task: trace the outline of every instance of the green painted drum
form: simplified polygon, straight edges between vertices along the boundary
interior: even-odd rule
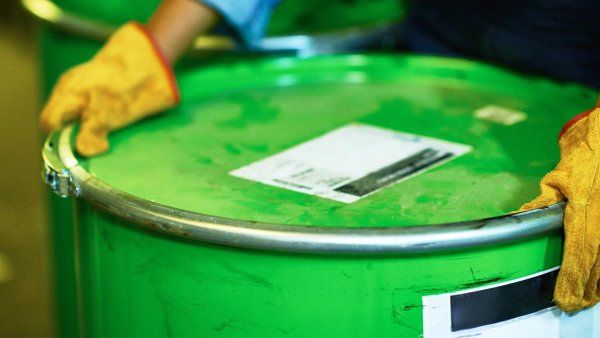
[[[27,10],[54,25],[42,25],[40,31],[42,74],[44,97],[48,96],[59,76],[68,69],[91,58],[103,44],[98,38],[106,34],[108,29],[132,20],[146,21],[160,1],[156,0],[117,1],[113,0],[100,2],[65,0],[21,0]],[[406,4],[398,0],[384,0],[356,1],[349,5],[343,0],[329,1],[322,3],[315,1],[285,0],[275,11],[268,29],[268,35],[280,35],[306,33],[318,33],[358,26],[378,24],[401,19],[404,15]],[[56,291],[57,295],[58,331],[60,336],[73,336],[77,334],[76,302],[73,257],[72,216],[71,202],[50,196],[50,218],[53,248]],[[184,61],[180,68],[197,67],[197,61]],[[64,19],[71,15],[77,16],[78,20],[73,21],[67,20],[67,32],[63,29]]]
[[[78,333],[76,283],[75,278],[73,224],[73,210],[72,201],[61,199],[53,195],[48,197],[50,208],[49,212],[50,216],[49,223],[50,227],[53,262],[54,279],[56,298],[57,328],[58,336],[65,337],[75,337]],[[41,78],[44,98],[48,97],[52,88],[60,75],[69,68],[87,60],[100,48],[100,44],[80,37],[74,37],[46,27],[41,27],[40,32],[42,74]]]
[[[341,55],[306,58],[260,58],[244,61],[224,59],[210,67],[184,70],[177,76],[184,100],[178,108],[110,135],[111,151],[93,159],[78,158],[70,151],[75,129],[71,127],[50,136],[44,150],[48,182],[59,194],[76,196],[75,228],[82,336],[324,337],[452,337],[486,328],[512,330],[519,319],[558,321],[559,313],[551,304],[552,279],[561,258],[561,205],[504,217],[537,194],[537,182],[557,161],[556,133],[571,116],[593,104],[596,93],[580,86],[521,76],[491,66],[463,60],[403,55]],[[286,177],[289,182],[318,185],[325,181],[332,189],[328,194],[292,185],[257,182],[280,169],[282,162],[310,144],[304,156],[330,162]],[[343,174],[380,161],[379,167],[349,183],[322,168],[337,167]],[[567,326],[528,325],[527,337],[557,337]],[[422,171],[425,155],[443,148],[455,154]],[[415,142],[428,144],[418,155],[400,156]],[[493,296],[502,287],[523,298]],[[268,170],[259,169],[260,164],[276,163]],[[582,321],[593,327],[592,315]],[[247,172],[259,173],[251,180]],[[402,146],[389,148],[396,141]],[[483,303],[468,301],[481,298]]]
[[[359,27],[401,20],[405,16],[408,5],[406,0],[356,0],[352,1],[338,0],[319,1],[315,0],[284,0],[275,8],[267,30],[268,35],[274,36],[303,33],[320,33],[353,27]],[[136,0],[125,2],[112,0],[96,3],[84,1],[68,0],[55,0],[54,3],[64,10],[81,16],[108,24],[119,25],[133,19],[145,22],[159,4],[161,0]],[[32,2],[46,2],[49,0],[22,0]]]

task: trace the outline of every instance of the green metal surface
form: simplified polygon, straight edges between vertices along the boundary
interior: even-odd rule
[[[287,0],[276,12],[269,28],[269,34],[278,35],[302,32],[317,32],[346,27],[379,22],[383,19],[393,18],[388,13],[394,13],[391,8],[396,8],[401,13],[399,1],[391,0],[381,0],[347,8],[339,5],[343,1],[331,1],[321,7],[318,18],[306,23],[316,5],[306,6],[304,1]],[[73,225],[71,201],[49,196],[51,208],[50,213],[50,223],[54,261],[54,276],[56,288],[58,327],[59,336],[77,336],[79,329],[78,327],[74,263]],[[79,37],[61,33],[43,26],[40,28],[42,59],[42,73],[44,97],[48,96],[52,87],[60,75],[69,68],[91,58],[102,44]],[[63,8],[83,16],[105,21],[112,24],[120,24],[133,19],[145,22],[160,0],[112,1],[97,2],[64,0],[57,0],[56,3]],[[327,8],[344,13],[329,14]],[[294,26],[292,23],[302,23],[301,27]],[[191,63],[187,67],[197,67],[197,64]],[[336,20],[327,20],[328,17]],[[381,13],[387,13],[384,17]],[[187,68],[184,64],[181,68]]]
[[[331,31],[352,27],[356,27],[394,21],[401,21],[406,14],[409,0],[329,0],[325,1],[317,0],[283,0],[278,6],[274,12],[267,31],[268,35],[282,35],[294,33],[315,33]]]
[[[331,56],[308,59],[260,59],[249,61],[224,60],[205,69],[182,70],[178,76],[184,99],[180,108],[111,135],[112,150],[106,155],[83,161],[88,170],[101,179],[129,193],[181,208],[228,217],[294,224],[356,226],[394,225],[406,226],[496,215],[513,209],[536,193],[538,179],[557,161],[556,134],[565,120],[594,101],[594,92],[575,85],[563,85],[536,78],[526,78],[480,64],[465,61],[401,55]],[[559,233],[528,240],[485,248],[413,256],[359,256],[288,254],[217,246],[156,233],[115,218],[78,199],[76,213],[76,231],[84,336],[127,337],[167,336],[228,337],[420,337],[422,333],[422,297],[511,280],[560,265],[562,241]],[[353,120],[473,145],[472,153],[349,205],[230,177],[228,171],[287,148]],[[472,111],[488,103],[525,111],[529,119],[510,127],[474,119]]]
[[[132,0],[125,2],[117,0],[109,0],[100,2],[71,0],[53,0],[57,5],[64,9],[77,14],[81,16],[115,25],[119,25],[132,20],[144,22],[149,19],[156,7],[160,4],[161,0]]]
[[[209,68],[179,74],[184,101],[180,108],[113,134],[110,139],[112,149],[108,154],[83,161],[88,170],[103,181],[131,194],[169,206],[222,217],[272,223],[353,227],[358,226],[407,226],[450,222],[498,216],[514,210],[538,193],[538,180],[554,166],[558,158],[556,143],[557,134],[564,122],[593,103],[594,92],[575,85],[559,85],[543,79],[526,78],[492,67],[468,61],[402,55],[374,56],[348,55],[299,59],[285,58],[214,64]],[[339,127],[355,121],[470,145],[473,151],[448,163],[382,190],[351,204],[346,204],[230,176],[230,171],[277,153]],[[475,118],[473,111],[490,104],[526,112],[526,120],[511,127]]]
[[[400,21],[405,16],[408,0],[330,0],[326,1],[310,0],[283,0],[275,9],[267,30],[268,35],[283,35],[305,33],[316,33],[393,21]],[[83,16],[103,21],[110,24],[119,25],[131,20],[146,21],[160,2],[160,0],[132,0],[125,2],[112,0],[104,1],[100,4],[96,2],[73,0],[55,0],[57,4],[63,8]]]
[[[87,337],[393,337],[420,337],[422,333],[422,296],[491,284],[513,279],[556,266],[560,263],[562,241],[560,236],[544,237],[509,245],[461,252],[422,256],[355,257],[299,255],[243,250],[207,245],[146,231],[100,212],[83,203],[78,203],[78,247],[83,295],[83,335]]]
[[[91,171],[125,191],[182,208],[233,217],[294,224],[357,226],[393,225],[400,226],[474,218],[505,213],[536,194],[538,179],[553,166],[558,156],[555,141],[558,129],[571,115],[588,107],[595,100],[592,92],[574,85],[564,85],[540,79],[525,78],[483,65],[427,58],[374,56],[362,59],[342,56],[305,60],[258,60],[243,62],[225,59],[215,64],[181,64],[177,73],[185,100],[180,108],[112,135],[112,152],[86,164]],[[83,336],[128,337],[168,336],[284,337],[418,337],[422,330],[421,296],[490,284],[517,278],[558,265],[561,257],[561,236],[555,235],[484,249],[420,256],[352,257],[282,254],[212,246],[146,231],[103,213],[77,200],[75,241],[71,201],[53,198],[52,218],[59,303],[60,336],[77,336],[79,320]],[[460,159],[348,205],[229,177],[226,170],[260,159],[353,120],[472,144],[476,150]],[[101,45],[78,38],[42,29],[45,94],[64,70],[91,57]],[[145,19],[157,1],[95,3],[65,0],[56,2],[79,13],[119,24],[132,18]],[[489,102],[528,112],[529,119],[510,128],[471,119],[473,110]],[[82,317],[77,316],[73,254],[76,249],[79,269]],[[286,22],[275,21],[269,32],[276,35],[291,30]],[[319,19],[314,23],[339,27],[343,19],[330,21]],[[305,26],[297,31],[312,31]]]
[[[50,201],[50,224],[51,242],[53,254],[53,263],[58,337],[72,337],[79,336],[77,299],[74,250],[73,201],[69,199],[62,199],[49,192],[48,197]],[[64,34],[42,27],[40,31],[42,74],[44,97],[48,96],[52,87],[60,75],[70,67],[89,59],[101,45]]]

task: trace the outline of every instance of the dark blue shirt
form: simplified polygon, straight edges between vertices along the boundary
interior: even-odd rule
[[[410,48],[418,52],[483,59],[527,72],[536,72],[552,76],[559,79],[579,82],[600,89],[600,0],[414,0],[407,22],[407,42]]]

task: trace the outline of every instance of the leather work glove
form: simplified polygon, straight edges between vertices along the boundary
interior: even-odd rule
[[[150,33],[140,23],[130,22],[115,32],[102,49],[88,62],[74,67],[61,76],[41,114],[40,122],[42,129],[48,132],[73,119],[80,119],[80,128],[76,140],[76,149],[81,155],[92,156],[108,151],[108,133],[146,117],[160,112],[177,104],[180,100],[179,93],[171,67],[162,54]]]
[[[600,258],[599,254],[600,240],[600,176],[599,172],[600,158],[600,106],[592,110],[578,115],[564,127],[559,140],[561,155],[560,160],[555,169],[544,177],[541,182],[541,193],[537,198],[521,207],[520,211],[523,211],[550,205],[562,200],[567,201],[564,217],[565,238],[563,259],[553,297],[559,308],[565,311],[576,311],[600,302]]]

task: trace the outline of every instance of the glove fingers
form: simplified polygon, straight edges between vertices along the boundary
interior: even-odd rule
[[[89,110],[83,113],[80,129],[76,139],[76,148],[79,153],[84,156],[94,156],[107,151],[109,147],[108,136],[108,128],[101,118],[101,115],[93,111]]]
[[[40,126],[45,132],[49,132],[62,126],[66,122],[75,119],[81,112],[85,105],[85,101],[79,96],[66,94],[62,94],[58,91],[51,96],[49,101],[42,111],[40,118]]]
[[[597,215],[591,215],[590,211],[596,206],[576,201],[569,201],[565,210],[565,239],[563,260],[556,285],[554,295],[555,301],[560,308],[566,311],[578,310],[588,305],[589,299],[584,299],[588,294],[593,298],[593,293],[597,293],[597,285],[590,286],[590,283],[594,283],[594,275],[599,273],[597,264],[600,235],[597,225]],[[586,289],[589,285],[590,289]]]
[[[585,289],[584,298],[584,306],[590,306],[600,302],[600,257],[596,255],[596,260],[591,272]]]
[[[565,199],[564,195],[563,195],[559,189],[555,187],[556,183],[559,179],[552,173],[546,175],[540,184],[540,194],[536,198],[529,202],[521,206],[518,212],[526,211],[543,207],[551,205]]]
[[[585,233],[586,249],[589,253],[592,262],[590,274],[586,283],[584,297],[584,306],[589,306],[600,302],[600,188],[598,184],[600,177],[599,166],[600,168],[600,160],[596,159],[596,161],[590,161],[590,165],[595,169],[593,177],[590,184],[591,188],[588,192],[588,196],[585,200],[585,206],[586,208],[584,216],[585,226]],[[597,137],[598,135],[593,136]]]
[[[583,212],[580,208],[576,208],[574,202],[569,202],[566,207],[564,220],[565,228],[565,241],[564,246],[563,259],[554,291],[554,297],[555,301],[560,308],[565,311],[573,311],[579,309],[582,303],[585,286],[588,279],[590,269],[582,269],[583,250],[583,246],[584,240],[583,236],[583,231],[568,231],[567,225],[574,224],[573,221],[583,221],[577,217],[577,213]],[[583,224],[580,224],[580,229],[583,230]]]

